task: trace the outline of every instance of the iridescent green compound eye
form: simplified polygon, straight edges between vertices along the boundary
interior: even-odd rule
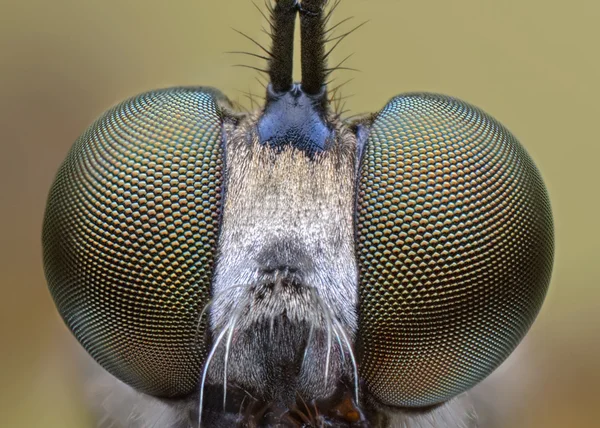
[[[434,94],[409,94],[394,98],[378,115],[373,123],[363,156],[358,185],[357,242],[360,276],[360,325],[359,329],[361,374],[371,395],[380,403],[391,406],[426,406],[442,402],[468,389],[488,375],[509,355],[523,337],[540,309],[548,287],[553,259],[553,224],[548,196],[539,173],[529,156],[511,133],[495,120],[476,108],[458,100]]]
[[[208,300],[220,218],[223,159],[221,116],[216,101],[222,97],[216,90],[202,88],[181,88],[146,93],[124,102],[106,113],[77,140],[59,171],[51,190],[45,215],[43,239],[45,268],[50,290],[65,322],[89,353],[108,371],[135,388],[154,395],[173,396],[188,393],[195,389],[206,352],[205,323],[198,325],[199,313]]]

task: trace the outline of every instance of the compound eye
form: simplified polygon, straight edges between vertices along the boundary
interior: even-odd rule
[[[185,89],[181,88],[146,93],[124,102],[106,113],[76,141],[59,171],[49,194],[43,229],[44,265],[49,287],[61,316],[85,349],[109,372],[141,391],[159,396],[174,396],[189,393],[195,389],[206,352],[205,344],[206,322],[199,323],[200,312],[209,299],[209,288],[217,243],[223,178],[222,122],[217,100],[224,98],[218,91],[206,88]]]
[[[404,407],[427,406],[445,401],[470,388],[487,376],[509,355],[526,333],[542,305],[550,279],[553,260],[553,224],[548,196],[538,170],[526,152],[510,132],[494,119],[476,108],[458,100],[434,94],[410,94],[394,98],[378,115],[371,127],[358,178],[357,241],[360,276],[359,344],[361,374],[372,397],[382,405]]]

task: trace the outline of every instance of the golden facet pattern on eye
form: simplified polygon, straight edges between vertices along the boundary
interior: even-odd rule
[[[548,196],[539,173],[529,156],[514,137],[498,122],[478,109],[455,99],[433,94],[408,94],[393,99],[378,115],[371,128],[359,175],[357,210],[357,248],[360,276],[359,345],[362,376],[371,395],[381,404],[404,407],[426,406],[442,402],[468,389],[485,377],[509,355],[525,334],[539,311],[549,284],[553,259],[553,223]]]
[[[209,299],[209,290],[218,237],[223,166],[221,123],[214,90],[198,88],[181,88],[146,93],[125,102],[109,111],[86,131],[75,143],[58,173],[50,192],[44,221],[43,240],[45,270],[51,292],[63,319],[89,353],[108,371],[135,388],[154,395],[173,396],[188,393],[195,389],[206,352],[204,338],[206,322],[199,323],[200,312]]]

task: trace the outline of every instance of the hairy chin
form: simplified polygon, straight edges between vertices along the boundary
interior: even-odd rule
[[[531,379],[531,366],[528,362],[526,340],[502,366],[487,379],[468,393],[462,395],[442,405],[427,411],[403,412],[391,413],[384,411],[374,421],[374,427],[429,428],[501,428],[506,426],[506,422],[526,401],[525,393],[526,385]],[[196,428],[198,423],[198,398],[194,397],[188,399],[168,400],[156,398],[136,391],[104,370],[83,351],[78,351],[81,355],[84,383],[85,399],[95,419],[97,428]],[[210,427],[221,428],[236,426],[234,421],[221,420],[219,424],[209,423]],[[203,415],[203,422],[209,422],[210,414]]]

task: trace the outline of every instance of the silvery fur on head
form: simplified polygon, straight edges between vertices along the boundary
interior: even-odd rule
[[[227,381],[263,398],[288,404],[295,402],[297,393],[310,400],[329,395],[343,374],[352,376],[349,365],[342,366],[341,352],[349,352],[343,340],[353,340],[357,322],[357,268],[354,260],[353,203],[356,145],[354,136],[340,127],[334,130],[331,149],[310,158],[303,152],[287,146],[277,153],[271,147],[260,145],[254,118],[236,129],[230,137],[227,149],[227,197],[224,205],[218,258],[213,283],[213,300],[210,310],[210,326],[215,338],[228,329],[235,331],[236,340],[218,348],[208,369],[208,383],[221,383],[224,378],[224,354],[228,352]],[[328,373],[325,367],[329,359]]]

